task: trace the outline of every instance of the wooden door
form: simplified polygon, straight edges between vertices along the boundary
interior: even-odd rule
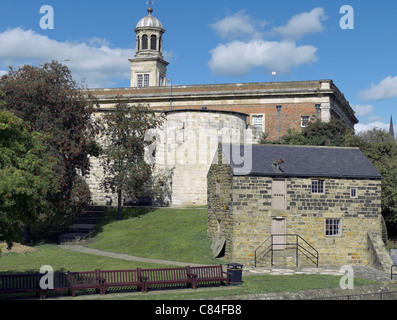
[[[286,210],[286,181],[284,180],[273,180],[272,185],[272,209],[275,210],[282,210],[280,211]]]
[[[273,250],[285,250],[286,248],[286,222],[285,218],[273,218],[272,223],[273,246]]]

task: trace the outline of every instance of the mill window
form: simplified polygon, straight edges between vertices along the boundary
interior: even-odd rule
[[[324,180],[312,180],[312,184],[311,188],[312,194],[323,194],[324,192]]]
[[[325,224],[325,235],[328,236],[341,236],[341,219],[326,219]]]

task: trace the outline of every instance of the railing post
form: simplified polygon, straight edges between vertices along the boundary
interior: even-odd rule
[[[298,244],[299,238],[298,240],[298,235],[296,235],[296,267],[298,268],[299,263],[298,258]]]
[[[274,246],[273,241],[273,235],[271,235],[271,266],[272,268],[274,264],[273,255],[273,244]]]

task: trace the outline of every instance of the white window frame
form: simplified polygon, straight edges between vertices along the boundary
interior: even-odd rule
[[[358,189],[356,188],[350,188],[350,198],[355,199],[359,198],[358,197]]]
[[[143,74],[138,74],[137,77],[137,87],[143,87]]]
[[[250,120],[251,126],[258,128],[262,130],[262,132],[265,132],[265,114],[253,114],[250,116]],[[256,119],[257,118],[262,118],[262,120],[261,125],[256,125],[254,119]]]
[[[142,75],[144,76],[143,85],[145,87],[149,87],[150,83],[150,76],[151,75],[147,74]]]
[[[310,116],[301,116],[301,128],[305,128],[309,125],[307,124],[310,123]]]
[[[311,193],[314,194],[324,194],[325,192],[325,180],[319,179],[315,179],[311,180]]]
[[[338,218],[326,218],[325,221],[325,231],[324,233],[326,237],[334,238],[337,237],[342,237],[342,219]]]

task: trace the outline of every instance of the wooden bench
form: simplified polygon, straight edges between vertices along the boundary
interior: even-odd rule
[[[217,265],[219,266],[208,266],[192,267],[191,266],[190,271],[194,276],[194,282],[193,287],[196,288],[199,283],[208,283],[220,282],[221,284],[225,284],[228,286],[230,285],[230,281],[228,273],[223,271],[222,265]]]
[[[96,293],[102,293],[102,291],[104,280],[100,276],[100,270],[94,270],[96,271],[76,272],[68,272],[68,279],[71,293],[74,298],[77,290],[88,289],[95,289]]]
[[[109,288],[120,287],[137,287],[137,290],[144,288],[144,284],[140,275],[141,269],[134,270],[120,270],[104,271],[100,271],[99,275],[103,282],[101,288],[101,294],[106,294],[106,290]]]
[[[143,282],[143,292],[147,292],[150,286],[157,285],[166,285],[164,286],[183,284],[190,285],[194,287],[194,275],[190,271],[190,267],[174,267],[176,268],[153,269],[141,269],[141,278]]]
[[[40,273],[35,273],[33,274],[26,274],[4,275],[0,275],[0,293],[4,294],[13,293],[35,292],[37,297],[40,290],[39,284],[40,278]]]

